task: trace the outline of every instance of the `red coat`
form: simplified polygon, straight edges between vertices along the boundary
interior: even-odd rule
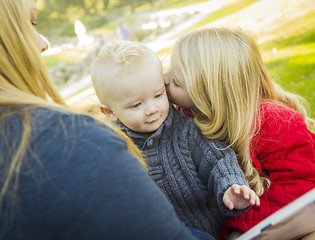
[[[223,239],[224,234],[228,232],[232,229],[236,229],[240,231],[245,232],[273,213],[300,196],[315,187],[315,134],[310,132],[301,116],[296,112],[289,108],[277,105],[269,101],[264,101],[261,105],[262,112],[261,117],[261,125],[258,134],[254,136],[251,145],[253,164],[260,173],[267,175],[271,182],[271,186],[260,198],[260,207],[252,206],[250,210],[239,216],[230,218],[223,226],[221,230],[221,239]]]

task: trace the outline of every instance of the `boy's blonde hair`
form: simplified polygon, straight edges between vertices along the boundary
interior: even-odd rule
[[[254,36],[239,30],[232,30],[224,28],[212,28],[198,30],[188,33],[179,38],[173,47],[170,65],[179,67],[185,79],[189,93],[194,103],[203,114],[196,114],[195,121],[206,137],[226,142],[236,152],[240,166],[248,180],[251,187],[258,195],[262,194],[265,187],[269,187],[269,180],[264,177],[260,177],[257,171],[252,164],[250,153],[250,141],[259,126],[258,118],[260,100],[267,99],[285,105],[299,112],[306,121],[307,119],[306,112],[296,96],[283,90],[273,82],[268,75]]]
[[[109,42],[104,44],[101,48],[97,56],[94,60],[91,65],[91,77],[96,94],[101,103],[108,105],[110,101],[110,97],[108,97],[111,91],[110,87],[111,85],[111,80],[119,79],[119,75],[126,74],[132,71],[138,71],[138,70],[146,53],[152,53],[152,50],[143,44],[138,42],[128,41],[119,41],[115,42]]]

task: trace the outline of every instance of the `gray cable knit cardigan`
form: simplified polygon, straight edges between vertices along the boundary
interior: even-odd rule
[[[229,216],[235,216],[245,212],[248,208],[241,210],[229,210],[224,204],[222,200],[223,194],[232,184],[249,185],[237,162],[236,156],[232,149],[223,144],[206,138],[190,118],[182,118],[177,110],[170,104],[170,111],[167,118],[158,130],[153,133],[148,139],[122,125],[121,127],[143,152],[146,157],[147,162],[151,176],[158,185],[165,193],[172,204],[181,220],[188,226],[196,228],[207,232],[216,238],[219,238],[219,231],[222,224]]]

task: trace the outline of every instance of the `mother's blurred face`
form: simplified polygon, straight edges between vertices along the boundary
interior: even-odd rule
[[[29,0],[30,2],[30,8],[31,22],[33,26],[34,24],[34,33],[36,37],[36,39],[39,49],[41,53],[48,49],[48,43],[37,31],[35,27],[36,25],[37,10],[35,0]]]

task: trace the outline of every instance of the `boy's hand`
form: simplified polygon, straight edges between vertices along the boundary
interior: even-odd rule
[[[223,202],[228,209],[232,210],[233,208],[238,209],[243,209],[249,206],[250,205],[255,205],[259,206],[260,202],[259,198],[255,193],[255,192],[245,185],[241,186],[237,184],[233,184],[229,189],[227,189],[223,196]]]

